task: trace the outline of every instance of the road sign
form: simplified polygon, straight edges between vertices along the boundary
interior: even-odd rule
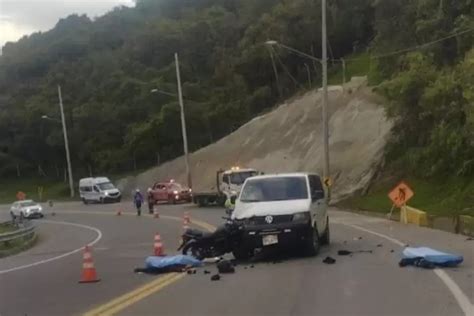
[[[406,204],[407,201],[411,199],[414,195],[413,191],[406,183],[402,181],[393,189],[389,192],[388,196],[395,206],[400,207]]]
[[[325,186],[327,187],[331,187],[332,185],[332,179],[329,177],[325,177],[323,183],[324,181]]]
[[[20,191],[18,192],[17,192],[16,196],[17,200],[25,200],[26,196],[26,194],[24,192]]]

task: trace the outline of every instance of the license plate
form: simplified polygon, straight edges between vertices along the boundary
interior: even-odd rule
[[[263,236],[262,239],[263,246],[267,246],[275,244],[279,243],[278,242],[278,235],[265,235],[267,236]]]

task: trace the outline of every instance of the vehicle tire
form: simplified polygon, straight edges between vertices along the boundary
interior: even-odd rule
[[[89,204],[87,200],[84,198],[82,198],[82,202],[86,205],[88,205]]]
[[[320,248],[321,242],[319,235],[319,233],[316,227],[315,226],[312,230],[312,235],[305,241],[304,250],[304,254],[307,256],[314,256],[318,254]]]
[[[176,204],[174,199],[172,198],[174,197],[169,196],[168,199],[168,204],[172,205],[170,204]]]
[[[194,257],[199,260],[203,260],[205,257],[204,253],[201,247],[198,246],[196,242],[190,242],[184,246],[182,250],[182,254],[185,255],[190,255]]]
[[[44,214],[40,214],[40,218],[44,218]]]
[[[321,245],[329,245],[330,241],[330,233],[329,222],[329,218],[327,218],[327,224],[324,232],[320,239]]]
[[[236,260],[247,260],[251,258],[253,250],[252,252],[250,249],[242,247],[235,248],[232,252],[233,255]]]
[[[101,197],[99,200],[100,205],[101,204],[104,204],[104,198]]]

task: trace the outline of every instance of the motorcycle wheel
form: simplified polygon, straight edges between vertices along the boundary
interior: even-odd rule
[[[183,255],[190,255],[194,257],[199,260],[203,260],[205,257],[205,255],[202,248],[197,245],[195,244],[197,243],[189,243],[183,247],[182,252]]]

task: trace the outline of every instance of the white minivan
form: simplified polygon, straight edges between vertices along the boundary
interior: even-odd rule
[[[297,247],[302,250],[308,255],[317,255],[321,244],[329,244],[329,222],[327,210],[327,202],[324,189],[319,176],[315,174],[305,173],[290,173],[282,174],[257,176],[249,178],[245,181],[231,218],[243,226],[243,234],[241,244],[236,254],[240,257],[245,257],[252,254],[256,248],[277,247],[293,249]]]
[[[111,182],[108,178],[104,177],[98,177],[94,178],[84,178],[79,181],[79,188],[80,196],[85,205],[91,202],[97,202],[101,203],[110,202],[120,202],[121,198],[121,193]]]

